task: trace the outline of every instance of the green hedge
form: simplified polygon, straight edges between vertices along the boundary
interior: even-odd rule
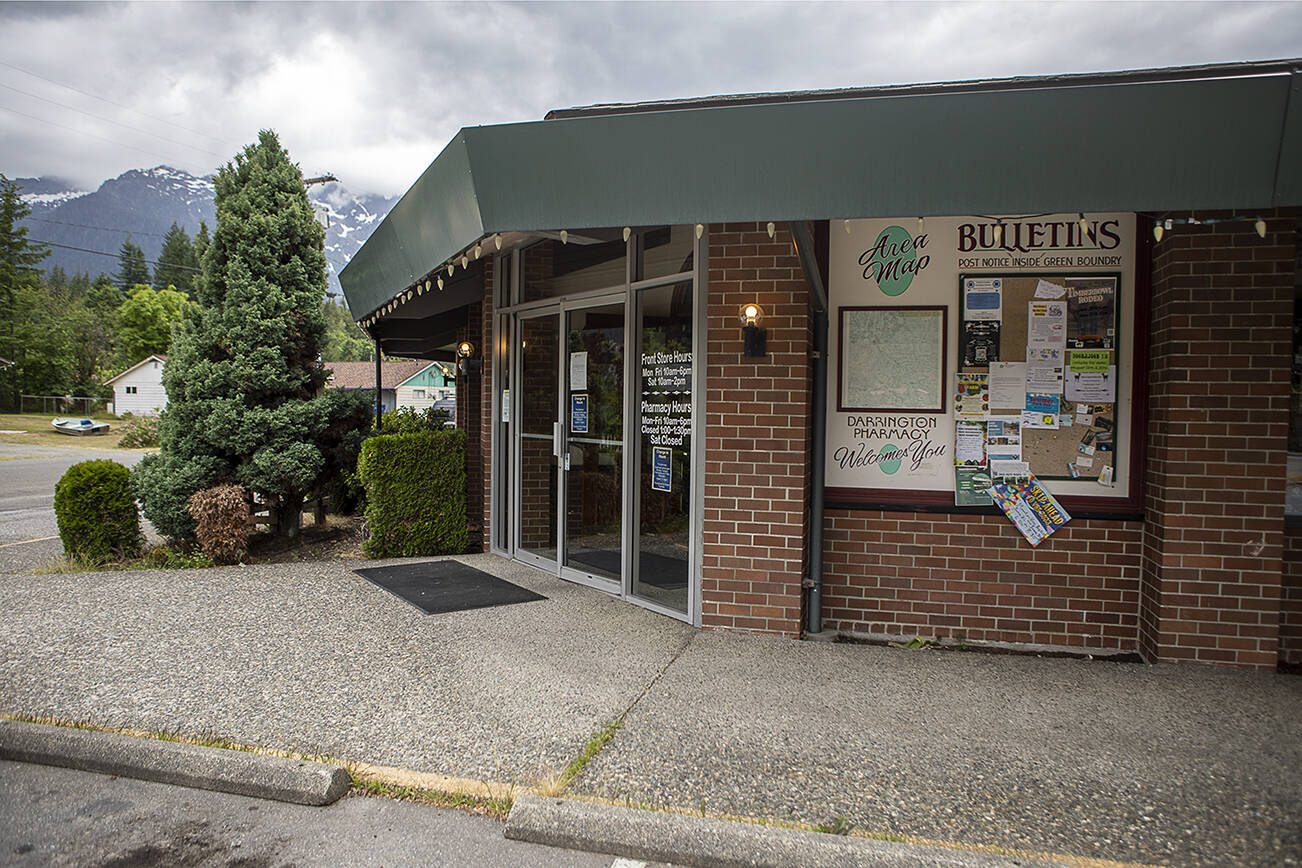
[[[441,431],[379,435],[368,438],[363,444],[358,462],[358,472],[365,490],[368,537],[361,546],[366,556],[375,558],[463,553],[469,542],[466,506],[465,433],[457,428]]]
[[[109,460],[93,460],[76,464],[69,468],[55,485],[54,505],[59,533],[67,557],[91,563],[100,563],[137,557],[141,552],[143,540],[138,512],[132,492],[130,471],[125,466]]]

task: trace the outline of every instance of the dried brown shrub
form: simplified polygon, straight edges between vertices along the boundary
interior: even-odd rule
[[[250,516],[248,498],[244,488],[234,484],[225,484],[199,491],[189,497],[188,506],[196,525],[195,536],[200,549],[217,564],[232,564],[242,562],[247,557]]]

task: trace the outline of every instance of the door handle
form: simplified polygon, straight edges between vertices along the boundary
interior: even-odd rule
[[[562,442],[564,435],[564,428],[561,422],[558,421],[553,423],[553,453],[554,457],[559,458],[563,455]]]

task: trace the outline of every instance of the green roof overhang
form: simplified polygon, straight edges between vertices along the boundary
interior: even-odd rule
[[[1144,78],[1075,84],[1069,79],[1018,80],[1015,86],[917,93],[893,92],[793,101],[589,114],[534,122],[462,129],[402,198],[340,275],[353,315],[365,317],[475,243],[493,233],[756,220],[777,221],[878,216],[1268,208],[1302,203],[1302,61],[1284,61]]]

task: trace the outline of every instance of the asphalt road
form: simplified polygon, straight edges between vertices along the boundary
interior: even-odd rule
[[[645,863],[507,840],[499,823],[491,818],[386,799],[350,796],[324,809],[36,765],[0,761],[0,863],[13,866],[60,865],[97,866],[195,866],[360,865],[485,866],[516,865],[634,868]]]
[[[53,506],[54,485],[68,468],[81,461],[106,458],[132,467],[146,452],[141,451],[11,444],[0,443],[0,572],[23,572],[58,558],[62,553]]]

